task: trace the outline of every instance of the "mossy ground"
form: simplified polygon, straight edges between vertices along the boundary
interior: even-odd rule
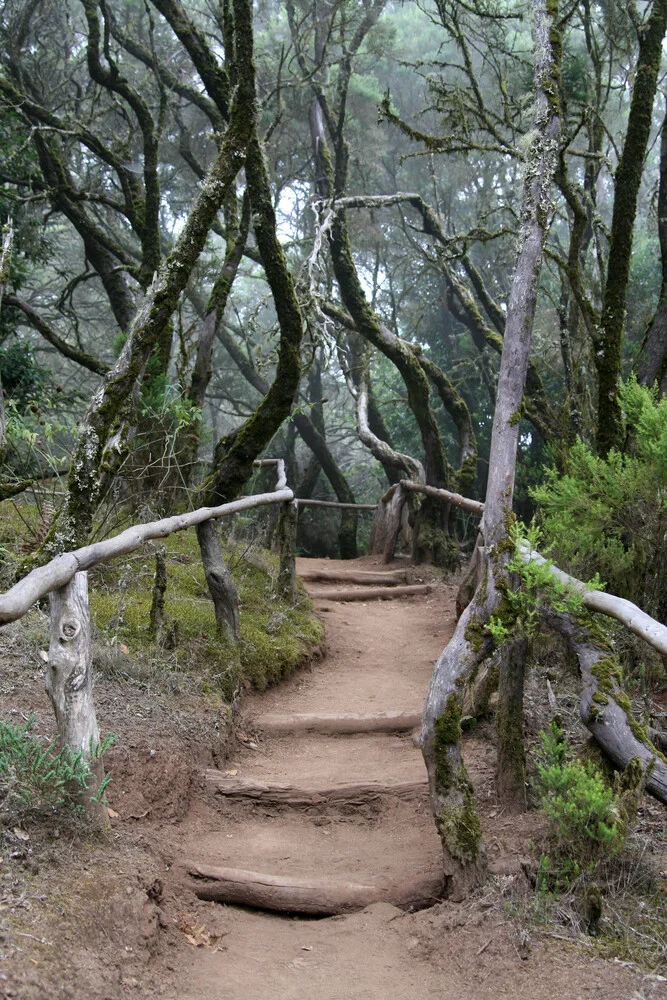
[[[254,546],[225,544],[225,555],[239,592],[240,604],[240,667],[232,649],[216,635],[215,617],[205,579],[194,531],[172,535],[165,543],[167,581],[163,630],[159,641],[151,634],[149,619],[153,586],[154,558],[148,548],[127,558],[97,569],[91,576],[90,601],[92,619],[101,642],[126,646],[130,656],[142,655],[154,659],[162,647],[209,692],[219,691],[229,700],[240,687],[252,686],[261,690],[289,675],[323,640],[323,630],[304,591],[300,591],[296,605],[292,606],[277,597],[275,589],[279,561],[271,554]]]

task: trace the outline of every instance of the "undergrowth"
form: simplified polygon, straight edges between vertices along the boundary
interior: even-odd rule
[[[164,542],[167,578],[163,637],[158,644],[150,630],[150,611],[155,559],[146,550],[98,569],[91,576],[91,615],[98,631],[96,664],[119,674],[141,673],[141,665],[161,663],[164,671],[200,686],[204,693],[218,694],[230,701],[241,687],[252,686],[261,690],[289,675],[323,640],[323,629],[304,590],[300,592],[295,607],[276,596],[277,558],[256,546],[227,543],[224,547],[226,560],[240,594],[240,676],[237,658],[224,640],[217,636],[215,618],[194,531],[174,534]]]
[[[0,720],[0,819],[3,823],[20,822],[27,817],[64,810],[77,813],[81,811],[81,798],[87,787],[91,771],[83,753],[38,736],[33,732],[35,720],[31,718],[25,722],[15,724]],[[90,759],[99,759],[114,743],[114,737],[107,737],[100,745],[90,748]],[[110,780],[108,774],[92,801],[98,801],[102,798]]]
[[[584,934],[602,956],[636,963],[656,974],[667,969],[667,886],[650,853],[650,840],[633,832],[644,789],[645,772],[632,760],[624,771],[611,778],[590,760],[583,761],[574,755],[557,720],[540,734],[541,746],[535,753],[537,773],[536,792],[550,822],[549,840],[543,844],[534,878],[534,893],[520,905],[523,917],[551,928],[556,924],[566,928],[574,937]],[[516,905],[509,903],[509,908],[516,911]]]

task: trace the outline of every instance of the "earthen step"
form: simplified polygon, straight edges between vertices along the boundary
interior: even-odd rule
[[[377,902],[388,902],[398,907],[417,909],[432,905],[441,897],[443,889],[443,876],[438,874],[422,875],[394,886],[376,886],[346,881],[273,875],[240,869],[191,864],[187,868],[193,879],[193,891],[201,899],[279,912],[325,916],[354,912]]]
[[[416,585],[370,588],[362,590],[313,590],[309,591],[312,598],[317,601],[323,600],[345,602],[375,600],[388,600],[411,596],[419,596],[429,594],[433,588],[429,583],[422,585]]]
[[[407,570],[382,572],[305,569],[298,575],[306,582],[337,582],[355,584],[368,586],[375,585],[395,586],[409,583]]]
[[[215,788],[218,793],[230,798],[252,800],[267,804],[276,804],[300,806],[332,804],[361,805],[382,796],[390,796],[406,800],[427,796],[428,790],[426,779],[415,781],[372,781],[336,784],[321,786],[300,786],[289,783],[275,782],[262,782],[254,779],[231,776],[210,768],[206,773],[206,782]]]
[[[391,712],[364,714],[347,713],[335,715],[323,713],[293,714],[267,714],[255,717],[250,724],[254,729],[273,734],[290,734],[302,732],[313,732],[325,735],[372,733],[386,733],[408,731],[418,728],[421,724],[421,713]]]

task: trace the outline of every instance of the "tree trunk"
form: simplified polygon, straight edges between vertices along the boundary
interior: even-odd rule
[[[543,0],[533,0],[535,59],[535,125],[531,134],[532,142],[526,157],[519,251],[510,294],[492,432],[486,502],[480,530],[481,581],[469,606],[464,610],[451,641],[437,661],[427,695],[422,724],[422,748],[429,778],[435,821],[441,837],[448,891],[453,898],[461,898],[477,880],[485,858],[473,790],[462,759],[460,726],[466,685],[495,646],[486,626],[500,605],[504,587],[509,587],[507,531],[511,517],[519,426],[546,227],[551,204],[550,192],[560,131],[558,92],[561,48],[557,4],[546,7]],[[501,747],[501,752],[508,760],[510,747]]]
[[[150,631],[158,643],[162,635],[164,624],[164,596],[167,586],[167,574],[164,547],[159,547],[155,553],[155,571],[150,614]]]
[[[90,778],[83,802],[87,815],[97,825],[105,826],[108,820],[106,806],[90,799],[99,789],[103,776],[103,762],[94,756],[100,741],[93,697],[91,642],[88,596],[87,572],[77,572],[71,581],[58,590],[53,591],[49,594],[51,619],[49,657],[46,669],[46,688],[53,706],[60,740],[74,751],[81,751],[90,768]]]
[[[523,726],[524,676],[528,641],[525,636],[521,636],[502,649],[498,682],[499,698],[496,720],[499,743],[496,772],[498,793],[503,804],[511,810],[524,811],[526,807],[526,767]]]
[[[197,525],[196,531],[206,579],[214,606],[217,628],[219,635],[234,647],[238,645],[239,637],[239,601],[237,588],[225,563],[216,522],[209,520]]]
[[[296,544],[298,513],[298,507],[297,500],[282,504],[277,527],[280,564],[277,587],[278,595],[293,605],[296,598]]]
[[[614,178],[614,200],[606,281],[603,304],[600,339],[593,354],[598,374],[598,418],[596,442],[598,453],[605,457],[612,448],[622,449],[623,431],[619,392],[621,374],[622,346],[626,315],[627,296],[634,227],[639,192],[652,123],[652,112],[662,57],[663,40],[667,29],[667,0],[654,0],[649,18],[641,35],[625,141]]]
[[[384,563],[390,563],[393,559],[397,542],[402,529],[404,512],[408,498],[407,492],[400,483],[391,487],[378,503],[373,522],[369,550],[369,555],[378,555],[382,557]]]

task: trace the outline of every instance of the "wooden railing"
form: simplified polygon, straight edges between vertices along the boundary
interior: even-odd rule
[[[46,675],[46,688],[52,702],[60,740],[89,758],[100,740],[93,699],[91,640],[87,571],[95,566],[133,551],[149,540],[161,539],[204,522],[270,504],[280,504],[282,508],[279,522],[280,556],[278,590],[286,596],[294,596],[297,510],[293,492],[287,485],[283,459],[267,459],[255,463],[258,467],[275,466],[277,475],[276,489],[272,492],[250,496],[215,507],[203,507],[190,512],[131,527],[115,536],[59,555],[44,565],[34,569],[0,597],[0,626],[20,619],[40,600],[48,595],[50,600],[50,637]],[[91,759],[91,791],[95,790],[102,776],[95,761]],[[90,813],[105,818],[104,808],[90,799],[85,803]]]
[[[584,606],[587,610],[614,618],[620,622],[663,655],[667,655],[667,626],[653,619],[632,602],[603,591],[590,589],[581,581],[551,564],[550,569],[554,578],[567,585],[580,595]],[[484,503],[467,498],[459,494],[409,481],[403,480],[398,485],[403,491],[423,494],[461,508],[481,517],[484,511]],[[523,557],[529,562],[547,563],[546,559],[524,542],[520,547]]]

